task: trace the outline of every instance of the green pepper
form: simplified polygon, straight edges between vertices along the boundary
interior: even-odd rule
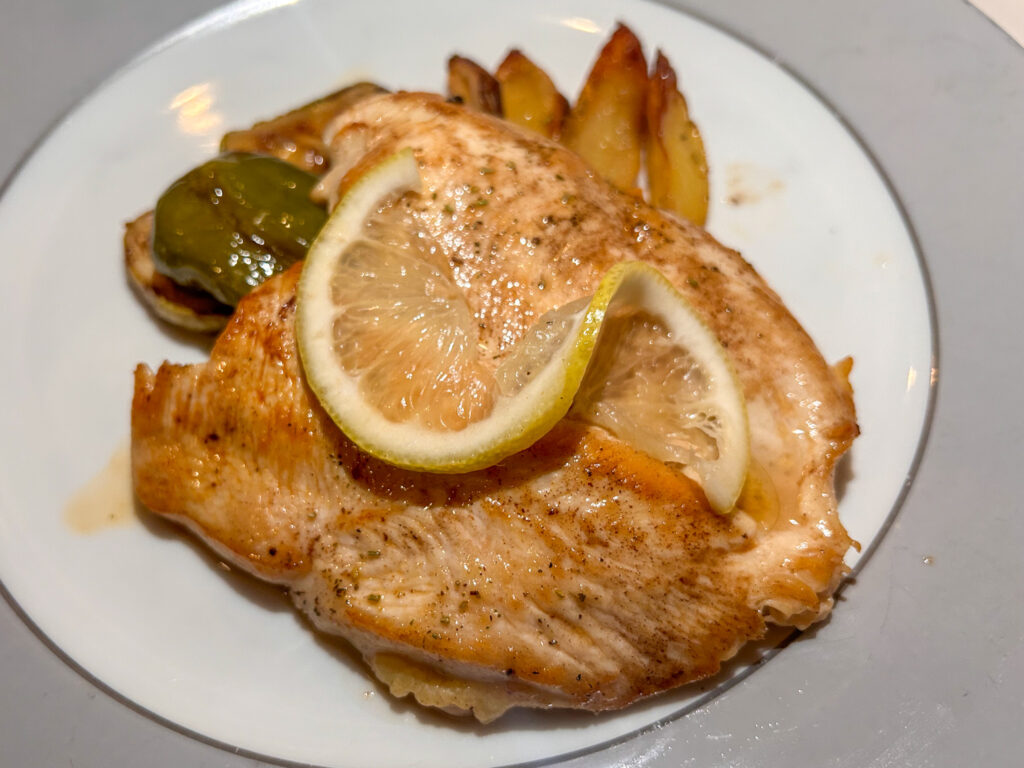
[[[234,306],[240,298],[274,274],[302,259],[328,216],[325,210],[309,199],[318,178],[274,157],[243,153],[226,153],[190,171],[171,185],[158,200],[155,211],[152,253],[157,270],[181,285],[201,288],[225,304]]]

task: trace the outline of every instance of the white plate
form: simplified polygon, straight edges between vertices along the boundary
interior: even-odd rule
[[[223,131],[279,112],[357,78],[371,78],[393,88],[441,88],[446,57],[457,50],[492,67],[515,44],[548,69],[564,92],[573,96],[616,19],[626,19],[650,51],[661,46],[673,62],[706,142],[713,173],[711,231],[725,243],[740,248],[781,295],[831,360],[852,353],[861,434],[843,471],[841,513],[853,535],[868,547],[881,533],[907,482],[927,418],[933,349],[927,291],[911,236],[889,191],[866,153],[825,105],[769,60],[707,25],[660,6],[615,0],[494,4],[454,0],[441,4],[394,0],[365,4],[307,1],[238,3],[187,28],[115,77],[70,115],[28,161],[0,203],[0,234],[8,252],[17,254],[0,289],[0,317],[10,336],[0,396],[17,406],[0,415],[0,580],[51,642],[91,675],[138,706],[188,731],[256,754],[330,766],[489,766],[539,760],[592,748],[699,705],[709,686],[695,686],[610,716],[518,712],[488,729],[438,716],[383,696],[361,665],[339,647],[315,637],[276,592],[222,571],[203,550],[164,525],[150,522],[83,535],[69,529],[61,514],[69,497],[102,467],[127,434],[132,369],[137,362],[198,361],[202,350],[158,327],[127,289],[120,262],[121,223],[148,207],[167,183],[214,152]],[[735,664],[715,685],[745,671]]]

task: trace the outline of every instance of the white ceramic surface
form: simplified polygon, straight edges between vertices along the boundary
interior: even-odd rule
[[[208,738],[267,756],[333,766],[416,765],[485,766],[544,759],[611,741],[695,704],[703,689],[686,690],[608,717],[520,713],[486,729],[453,722],[389,700],[346,652],[313,636],[278,594],[218,568],[214,559],[164,525],[148,523],[83,536],[68,529],[60,514],[69,496],[99,470],[127,434],[132,368],[138,362],[201,360],[202,350],[156,325],[126,287],[118,253],[122,222],[147,208],[167,183],[214,152],[222,131],[281,111],[354,79],[368,77],[394,88],[441,88],[446,57],[456,50],[493,66],[511,45],[522,46],[573,95],[616,18],[628,20],[651,51],[659,45],[670,55],[707,142],[714,198],[709,228],[719,239],[742,250],[789,304],[830,360],[852,353],[861,435],[845,469],[841,510],[851,532],[867,546],[881,530],[908,477],[926,415],[933,357],[926,292],[911,238],[885,185],[863,151],[824,105],[769,61],[706,25],[657,5],[602,2],[489,6],[459,1],[439,6],[394,0],[373,6],[306,1],[233,5],[195,24],[116,76],[64,120],[25,166],[0,203],[0,227],[6,247],[21,255],[0,291],[0,318],[12,329],[7,361],[19,374],[0,383],[3,398],[20,405],[1,416],[0,580],[38,628],[88,673],[146,710]]]

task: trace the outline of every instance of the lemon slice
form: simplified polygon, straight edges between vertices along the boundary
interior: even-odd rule
[[[629,261],[610,269],[593,300],[597,301],[608,283],[617,279],[603,319],[599,340],[572,409],[573,416],[602,426],[625,441],[662,461],[679,465],[683,472],[701,484],[712,507],[721,513],[733,508],[745,484],[750,463],[748,422],[742,389],[725,350],[686,300],[651,266]]]
[[[387,212],[415,200],[420,186],[418,165],[408,149],[370,168],[343,196],[307,255],[298,288],[297,329],[300,356],[311,387],[326,411],[349,438],[366,452],[400,467],[431,472],[465,472],[490,466],[535,442],[569,412],[600,425],[659,459],[676,463],[702,486],[713,509],[729,511],[743,486],[750,451],[743,395],[725,351],[683,297],[654,268],[634,261],[617,265],[604,276],[595,293],[544,314],[498,362],[482,354],[475,320],[464,295],[447,268],[418,237],[392,224]]]

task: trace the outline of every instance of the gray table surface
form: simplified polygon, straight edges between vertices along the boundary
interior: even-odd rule
[[[825,95],[873,151],[905,206],[922,246],[933,283],[940,330],[939,393],[931,434],[920,469],[895,523],[855,582],[846,589],[843,607],[810,643],[798,642],[778,658],[793,683],[784,690],[763,685],[761,672],[655,740],[639,738],[573,764],[735,766],[1020,766],[1024,735],[1024,577],[1024,507],[1014,485],[1021,467],[1024,415],[1019,398],[1024,362],[1024,304],[1018,297],[1024,266],[1024,50],[962,0],[865,0],[856,3],[827,0],[683,0],[679,4],[757,44]],[[6,601],[0,601],[0,766],[248,766],[260,762],[190,738],[142,715],[90,683],[44,644]],[[178,26],[215,5],[217,0],[0,0],[0,179],[9,175],[46,129],[120,65]],[[755,736],[732,736],[718,724],[768,722]]]

